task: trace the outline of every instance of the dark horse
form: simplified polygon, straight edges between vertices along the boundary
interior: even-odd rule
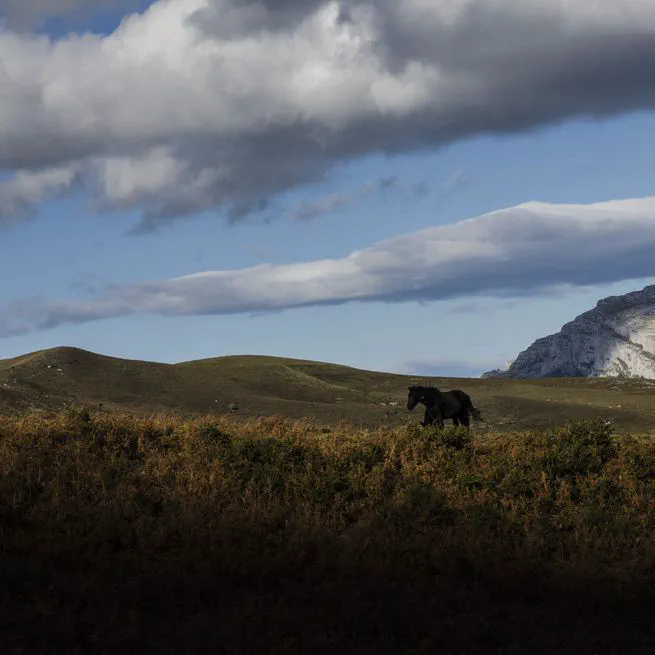
[[[461,424],[468,427],[470,423],[469,418],[469,412],[477,422],[483,420],[479,411],[473,406],[470,396],[461,390],[455,390],[443,392],[435,387],[417,386],[409,386],[408,391],[408,398],[407,407],[411,412],[419,402],[426,406],[424,418],[421,422],[422,426],[431,425],[436,422],[440,428],[444,426],[444,419],[452,419],[455,426]]]

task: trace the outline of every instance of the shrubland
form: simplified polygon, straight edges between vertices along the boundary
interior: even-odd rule
[[[417,425],[361,429],[345,423],[331,427],[276,417],[242,420],[231,417],[191,419],[167,415],[140,417],[78,408],[60,414],[4,417],[0,421],[0,641],[2,652],[42,652],[255,653],[423,653],[652,652],[655,640],[650,622],[655,598],[655,445],[650,438],[614,434],[608,421],[586,420],[548,430],[493,433],[460,428],[424,429]]]

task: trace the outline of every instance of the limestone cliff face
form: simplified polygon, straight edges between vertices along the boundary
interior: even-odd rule
[[[518,356],[505,370],[495,370],[484,373],[482,377],[508,377],[515,378],[619,376],[655,379],[655,284],[641,290],[600,300],[594,309],[589,310],[563,326],[558,333],[538,339]]]

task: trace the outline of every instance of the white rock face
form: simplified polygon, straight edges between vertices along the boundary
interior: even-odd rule
[[[515,360],[509,360],[505,365],[504,369],[495,369],[482,373],[480,377],[482,378],[497,377],[501,377],[506,376],[512,365]]]
[[[595,308],[582,314],[562,327],[560,332],[537,340],[517,357],[505,371],[497,370],[486,372],[481,377],[537,378],[546,377],[592,377],[601,376],[655,379],[655,284],[641,290],[600,300]]]

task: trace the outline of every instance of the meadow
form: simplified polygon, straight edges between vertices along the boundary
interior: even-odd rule
[[[617,430],[604,418],[582,419],[549,428],[497,431],[476,423],[472,428],[421,429],[416,421],[368,427],[284,417],[182,416],[169,413],[146,416],[87,407],[65,411],[5,415],[0,421],[0,651],[4,653],[207,653],[563,653],[653,652],[655,595],[655,449],[652,438]]]
[[[445,390],[459,388],[468,392],[486,420],[477,426],[477,432],[543,429],[564,425],[571,420],[588,420],[600,417],[612,420],[618,432],[655,435],[655,380],[604,378],[560,378],[531,380],[421,377],[363,370],[330,363],[265,356],[230,356],[170,364],[115,358],[75,348],[59,347],[0,361],[0,415],[47,414],[73,407],[92,406],[143,417],[158,413],[188,418],[231,415],[230,405],[237,405],[237,416],[246,421],[275,415],[298,420],[310,420],[327,428],[345,421],[357,428],[401,427],[408,421],[420,421],[423,407],[408,415],[406,407],[408,384],[425,384]]]

